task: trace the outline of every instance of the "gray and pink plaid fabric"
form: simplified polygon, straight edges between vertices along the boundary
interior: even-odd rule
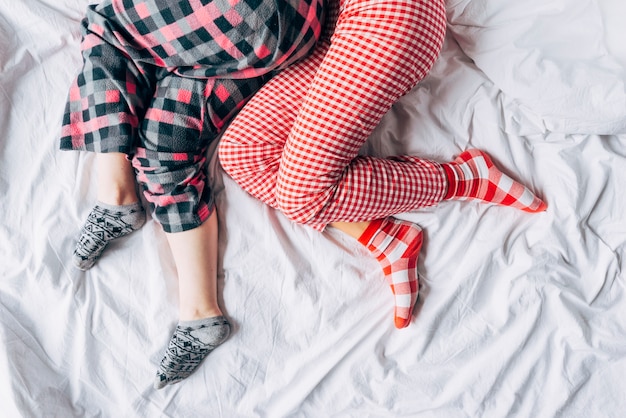
[[[193,229],[208,217],[212,209],[212,198],[206,179],[206,148],[244,104],[273,74],[307,55],[312,49],[322,30],[323,0],[107,0],[89,7],[84,21],[82,46],[84,66],[71,87],[64,117],[60,149],[102,152],[121,152],[134,156],[133,163],[148,200],[155,205],[155,216],[167,232]]]

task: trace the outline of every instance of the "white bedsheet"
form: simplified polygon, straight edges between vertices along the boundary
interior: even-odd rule
[[[410,153],[446,162],[468,147],[486,148],[501,166],[537,191],[550,204],[547,212],[531,216],[511,209],[455,201],[401,216],[421,224],[427,234],[419,265],[424,287],[410,328],[396,331],[392,319],[392,297],[375,261],[354,241],[333,230],[321,233],[293,224],[244,193],[222,172],[214,158],[211,165],[221,219],[220,278],[221,303],[235,327],[230,340],[211,354],[197,373],[184,382],[157,392],[151,387],[152,379],[177,317],[176,273],[161,229],[151,219],[140,231],[112,244],[95,268],[85,274],[73,268],[70,259],[75,237],[95,199],[94,155],[58,151],[57,142],[67,89],[80,64],[78,25],[88,0],[5,0],[0,5],[0,417],[620,417],[626,409],[626,299],[625,287],[626,217],[626,93],[625,6],[620,0],[530,0],[518,3],[502,0],[451,0],[448,5],[451,28],[441,56],[430,75],[390,111],[363,151],[379,155]]]

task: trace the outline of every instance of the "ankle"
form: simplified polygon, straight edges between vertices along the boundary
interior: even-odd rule
[[[98,199],[104,203],[114,205],[125,205],[135,203],[139,201],[136,189],[136,182],[134,170],[129,160],[127,155],[122,153],[113,152],[111,153],[99,153],[96,155],[97,171],[97,181]]]
[[[454,169],[454,163],[450,163],[446,164],[442,164],[443,172],[444,170],[446,180],[447,190],[444,196],[443,200],[447,200],[453,198],[455,195],[458,184],[458,180],[457,175]]]
[[[103,189],[99,188],[97,196],[98,201],[110,205],[116,206],[120,206],[133,204],[139,202],[139,198],[134,188],[130,191],[126,186],[118,187],[113,186]]]
[[[179,314],[179,321],[192,321],[196,320],[216,317],[224,315],[218,306],[217,308],[206,308],[202,309],[192,308],[181,308]]]
[[[378,232],[385,220],[384,218],[371,221],[367,227],[360,235],[357,239],[360,243],[366,247],[368,247],[371,241],[373,236]]]

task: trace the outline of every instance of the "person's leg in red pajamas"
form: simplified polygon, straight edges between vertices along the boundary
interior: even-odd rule
[[[446,165],[414,157],[377,158],[357,155],[360,149],[383,116],[399,98],[410,90],[428,73],[439,53],[445,34],[445,10],[443,1],[397,1],[346,0],[341,2],[341,10],[331,1],[329,25],[335,29],[320,44],[312,56],[281,73],[271,81],[251,100],[226,131],[219,148],[220,161],[226,172],[246,190],[295,221],[320,230],[331,225],[355,237],[370,250],[380,263],[395,296],[395,325],[399,328],[407,326],[418,293],[417,259],[422,243],[422,231],[417,225],[390,217],[396,214],[437,204],[446,198],[474,198],[514,206],[530,211],[544,210],[545,205],[525,188],[502,174],[482,151],[465,153],[456,161]]]

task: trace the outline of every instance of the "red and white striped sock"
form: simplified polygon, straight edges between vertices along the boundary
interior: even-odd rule
[[[362,244],[368,248],[381,265],[384,275],[390,286],[395,299],[394,321],[396,328],[404,328],[410,323],[411,315],[416,302],[419,288],[418,277],[416,266],[423,239],[422,231],[420,227],[410,222],[389,218],[372,221],[358,240]]]
[[[448,179],[448,191],[444,199],[479,199],[483,201],[505,206],[509,206],[531,213],[545,211],[547,206],[544,202],[533,194],[528,188],[501,172],[493,163],[489,155],[481,150],[468,150],[459,155],[452,163],[442,164]]]

